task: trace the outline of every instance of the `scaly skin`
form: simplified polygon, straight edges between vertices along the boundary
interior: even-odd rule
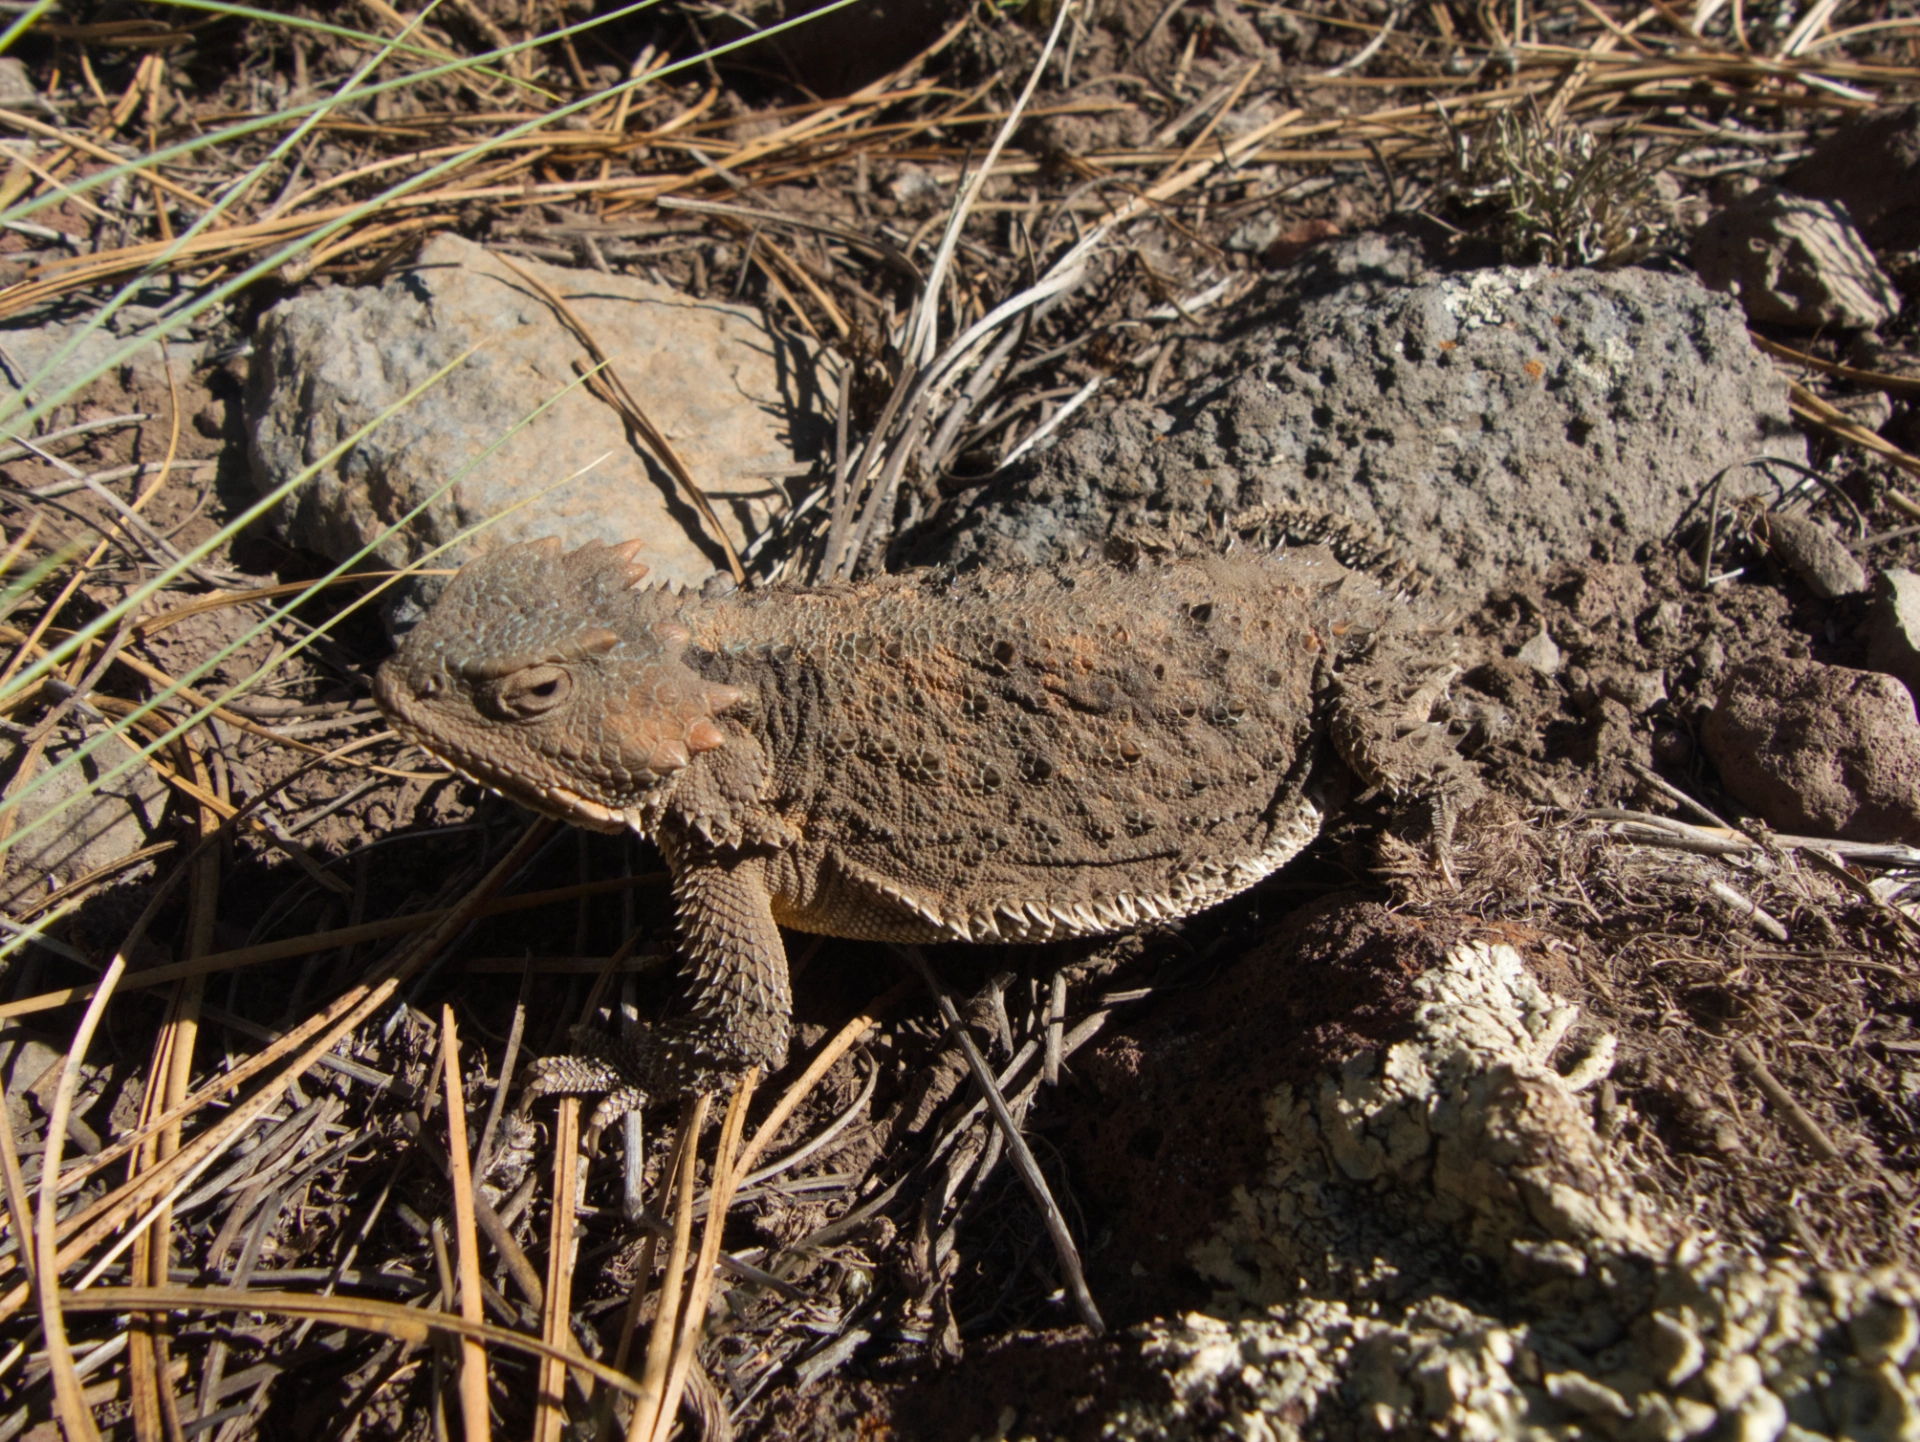
[[[1177,554],[956,577],[930,572],[815,588],[782,587],[711,597],[643,588],[632,546],[562,552],[553,541],[506,548],[468,566],[378,675],[375,696],[399,732],[466,774],[537,810],[601,830],[629,827],[657,841],[674,874],[680,941],[692,977],[692,1015],[627,1051],[582,1039],[588,1054],[542,1063],[530,1093],[608,1090],[595,1130],[645,1099],[715,1084],[750,1066],[779,1067],[788,1048],[789,996],[781,926],[840,937],[1013,942],[1112,932],[1192,913],[1248,887],[1288,860],[1317,834],[1329,738],[1369,784],[1397,792],[1443,789],[1461,763],[1418,717],[1401,720],[1387,688],[1337,682],[1341,667],[1399,631],[1395,599],[1321,550]],[[1425,744],[1424,762],[1395,770],[1410,736]]]

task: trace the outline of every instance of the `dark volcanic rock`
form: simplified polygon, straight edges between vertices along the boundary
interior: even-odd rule
[[[1532,569],[1664,535],[1717,472],[1762,455],[1804,456],[1804,444],[1789,420],[1784,382],[1751,346],[1738,307],[1686,278],[1641,271],[1560,273],[1505,268],[1434,278],[1378,237],[1326,248],[1274,286],[1239,336],[1216,350],[1197,345],[1185,390],[1154,405],[1133,399],[1091,419],[974,499],[955,527],[919,550],[918,559],[1032,563],[1080,553],[1119,522],[1157,511],[1230,512],[1268,503],[1320,508],[1375,525],[1444,584],[1488,583],[1509,567]],[[1726,472],[1736,491],[1753,485],[1746,468]]]

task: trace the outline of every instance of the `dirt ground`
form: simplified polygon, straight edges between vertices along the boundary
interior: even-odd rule
[[[1866,669],[1869,592],[1823,599],[1769,541],[1764,504],[1711,505],[1666,538],[1602,536],[1539,573],[1484,574],[1421,600],[1462,663],[1439,717],[1489,785],[1456,832],[1450,876],[1409,841],[1393,804],[1363,797],[1270,881],[1186,923],[1087,942],[929,950],[992,1067],[1045,1040],[1058,977],[1066,1030],[1090,1030],[1047,1085],[1025,1060],[1007,1091],[1081,1254],[1106,1333],[1078,1320],[1041,1215],[978,1109],[964,1060],[923,992],[885,945],[794,936],[796,1045],[770,1100],[846,1020],[882,1000],[879,1026],[830,1070],[773,1145],[776,1157],[837,1123],[827,1143],[736,1201],[696,1389],[702,1434],[776,1438],[1110,1436],[1119,1411],[1176,1394],[1142,1328],[1185,1314],[1259,1316],[1207,1260],[1242,1199],[1272,1180],[1275,1106],[1416,1037],[1429,976],[1470,943],[1513,948],[1537,984],[1575,1012],[1546,1064],[1568,1075],[1603,1047],[1612,1064],[1580,1095],[1610,1172],[1718,1245],[1833,1273],[1920,1272],[1920,929],[1900,866],[1787,848],[1723,786],[1701,732],[1730,673],[1797,662]],[[425,1135],[441,1136],[438,1014],[454,1007],[476,1125],[528,1056],[558,1052],[583,1012],[658,1018],[676,1005],[671,900],[660,856],[637,839],[555,829],[512,883],[562,900],[472,921],[263,1126],[242,1159],[175,1200],[170,1278],[182,1285],[316,1290],[439,1307],[449,1193]],[[217,798],[273,797],[268,824],[224,839],[217,887],[162,897],[131,970],[357,927],[324,944],[207,977],[193,1069],[196,1085],[301,1024],[402,947],[378,922],[457,903],[523,834],[528,817],[393,740],[317,763],[314,754],[378,732],[368,678],[391,645],[373,605],[313,638],[355,586],[329,588],[263,629],[264,603],[203,609],[136,637],[100,691],[131,702],[228,647],[197,688],[212,695],[272,667],[174,765]],[[1392,94],[1313,81],[1353,58],[1388,7],[1221,4],[1111,4],[1079,36],[1067,86],[1050,71],[1016,147],[1031,169],[994,182],[969,232],[968,286],[1008,284],[1074,224],[1104,152],[1192,143],[1175,107],[1262,65],[1256,113],[1382,109]],[[1382,233],[1452,274],[1500,260],[1503,233],[1436,157],[1385,172],[1364,155],[1274,168],[1220,204],[1171,212],[1033,334],[1004,415],[1041,417],[1097,375],[1112,380],[1070,423],[1098,429],[1116,406],[1185,381],[1131,339],[1140,318],[1218,270],[1281,287],[1312,248]],[[317,279],[282,276],[248,289],[199,330],[191,360],[107,374],[57,414],[61,426],[140,415],[5,465],[9,540],[37,516],[41,547],[98,534],[114,513],[92,493],[32,497],[68,474],[175,462],[141,514],[176,551],[210,539],[256,498],[247,458],[246,345],[262,310],[304,285],[375,281],[403,265],[416,234]],[[345,1327],[178,1311],[169,1340],[183,1416],[220,1419],[194,1436],[321,1438],[443,1436],[450,1353]],[[10,923],[29,923],[72,883],[85,898],[51,933],[70,953],[111,958],[205,824],[184,791],[155,788],[150,827],[121,828],[83,861],[15,845],[0,896]],[[926,134],[816,174],[755,178],[755,204],[864,235],[937,236],[974,134]],[[745,142],[804,100],[844,93],[907,59],[875,41],[911,21],[847,13],[777,58],[762,46],[682,83]],[[1813,428],[1806,513],[1847,537],[1866,572],[1920,567],[1910,469]],[[625,1216],[616,1136],[583,1182],[570,1327],[586,1355],[608,1359],[660,1208]],[[86,1058],[65,1155],[96,1155],[137,1123],[170,993],[157,987],[119,995]],[[784,301],[728,222],[661,209],[649,234],[597,262],[780,311]],[[901,278],[865,250],[821,281],[845,306],[854,434],[874,426],[888,394],[882,336],[913,299]],[[33,1190],[56,1078],[80,1005],[9,1015],[0,1039],[10,1123]],[[551,1216],[551,1117],[516,1125],[508,1109],[477,1185],[540,1268]],[[1332,1268],[1297,1285],[1393,1316],[1440,1296],[1503,1318],[1520,1306],[1466,1248],[1374,1284]],[[174,62],[177,93],[206,110],[292,80],[293,52],[240,27],[209,31]],[[1010,419],[941,474],[906,477],[888,522],[896,556],[995,495],[990,467],[1018,429]],[[326,568],[260,522],[219,545],[153,615],[210,593],[305,582]],[[1869,336],[1757,326],[1760,334],[1856,370],[1915,376],[1914,251],[1886,251],[1904,308]],[[949,91],[1018,88],[1047,17],[978,20],[933,66]],[[438,223],[514,254],[589,266],[575,210],[470,206]],[[1684,270],[1686,225],[1728,176],[1778,173],[1746,161],[1670,168],[1641,261]],[[27,1309],[0,1330],[29,1353],[0,1391],[0,1439],[55,1435],[53,1392]],[[735,21],[687,8],[575,58],[586,78]],[[121,547],[89,571],[59,621],[75,627],[129,593],[152,565]],[[1874,412],[1872,386],[1794,372],[1895,446],[1912,446],[1911,398]],[[90,980],[65,954],[29,947],[0,962],[5,1002]],[[1370,1434],[1377,1424],[1330,1409],[1255,1433],[1224,1411],[1183,1421],[1190,1435]],[[1630,815],[1673,818],[1758,844],[1729,858],[1621,832]],[[534,1410],[532,1361],[495,1355],[496,1423],[524,1432]],[[34,84],[59,87],[99,30],[22,47]],[[490,1319],[526,1330],[541,1314],[490,1255]],[[1188,356],[1220,353],[1240,317],[1204,310],[1177,323]],[[1823,132],[1835,118],[1761,106],[1739,112],[1755,130]],[[136,1436],[129,1382],[90,1396],[102,1425]],[[640,1151],[654,1187],[664,1174],[671,1119],[649,1117]],[[34,237],[0,238],[0,281],[30,275]],[[52,580],[14,604],[10,646],[52,597]],[[43,712],[20,709],[8,729],[14,771]],[[40,227],[85,230],[93,218],[75,207],[36,213]],[[139,56],[90,54],[110,91]],[[1422,63],[1443,74],[1445,43],[1419,18]],[[77,1341],[111,1336],[106,1318],[74,1315]],[[1725,900],[1726,887],[1765,911],[1770,927]],[[79,29],[125,18],[91,6]],[[329,63],[303,41],[302,75]],[[1709,509],[1718,545],[1702,575]]]

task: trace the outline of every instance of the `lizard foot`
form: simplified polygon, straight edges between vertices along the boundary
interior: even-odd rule
[[[636,1083],[634,1072],[616,1044],[610,1045],[597,1034],[574,1028],[575,1045],[580,1045],[582,1032],[593,1038],[578,1052],[535,1059],[528,1068],[517,1111],[524,1118],[536,1103],[548,1096],[597,1096],[601,1098],[590,1117],[585,1144],[586,1155],[595,1155],[600,1134],[628,1113],[644,1109],[649,1099],[648,1089]]]
[[[1451,860],[1456,824],[1482,791],[1477,771],[1460,753],[1446,723],[1432,719],[1460,668],[1448,665],[1426,671],[1411,688],[1392,685],[1397,673],[1391,666],[1377,666],[1357,684],[1343,678],[1329,724],[1334,746],[1365,790],[1355,799],[1363,804],[1383,795],[1403,808],[1410,832],[1451,891],[1460,885]],[[1410,670],[1402,660],[1399,677]]]
[[[730,1094],[742,1073],[753,1065],[766,1065],[766,1058],[714,1054],[708,1034],[702,1029],[639,1030],[629,1037],[615,1038],[587,1026],[575,1026],[568,1031],[572,1052],[534,1060],[527,1069],[519,1109],[523,1117],[538,1100],[551,1095],[600,1096],[588,1123],[584,1151],[594,1156],[600,1133],[632,1112],[643,1110],[650,1102],[706,1092],[721,1098]]]

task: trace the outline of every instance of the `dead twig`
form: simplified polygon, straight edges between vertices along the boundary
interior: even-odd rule
[[[1758,1053],[1749,1043],[1742,1041],[1733,1046],[1734,1055],[1791,1130],[1822,1160],[1830,1163],[1842,1160],[1844,1154],[1822,1127],[1770,1070]]]
[[[986,1064],[952,1002],[916,947],[895,945],[892,949],[912,966],[932,992],[943,1018],[964,1052],[969,1067],[1006,1140],[1006,1147],[1043,1217],[1054,1245],[1068,1293],[1083,1323],[1099,1335],[1106,1327],[1086,1284],[1078,1250],[1064,1219]]]
[[[475,1230],[474,1205],[456,1024],[451,1004],[443,1007],[441,1028],[447,1107],[448,1144],[458,1252],[458,1298],[461,1318],[472,1325],[483,1321],[478,1239]],[[483,1442],[490,1436],[486,1349],[479,1340],[464,1335],[461,1342],[460,1393],[463,1427],[467,1438]]]
[[[569,1322],[572,1281],[576,1196],[579,1154],[579,1097],[566,1095],[559,1102],[554,1137],[554,1164],[545,1301],[542,1310],[541,1335],[556,1354],[542,1360],[539,1370],[533,1433],[536,1442],[560,1442],[566,1423],[564,1400],[568,1369],[558,1358],[575,1349]]]
[[[1777,941],[1784,943],[1790,939],[1785,926],[1758,904],[1723,882],[1716,880],[1708,882],[1707,891],[1756,928]]]

